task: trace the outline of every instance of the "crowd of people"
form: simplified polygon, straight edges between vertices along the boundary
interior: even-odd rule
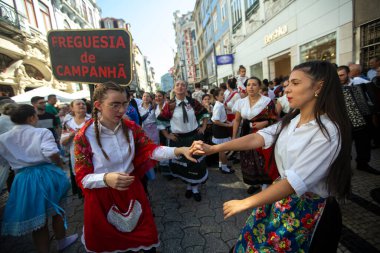
[[[231,164],[239,162],[244,182],[249,186],[247,199],[227,201],[223,207],[225,219],[249,208],[253,210],[230,252],[262,252],[266,249],[282,252],[291,246],[293,252],[332,252],[338,246],[341,224],[338,200],[349,195],[351,174],[350,166],[351,138],[355,144],[357,169],[379,176],[380,172],[370,166],[371,148],[380,147],[380,59],[375,57],[370,62],[371,69],[364,76],[358,63],[339,66],[323,61],[306,62],[295,67],[288,77],[278,77],[270,80],[246,76],[246,67],[240,66],[236,76],[209,90],[203,90],[200,83],[195,83],[193,93],[185,80],[176,81],[172,91],[151,93],[146,92],[138,99],[130,90],[111,82],[96,85],[91,104],[84,100],[77,99],[66,105],[57,106],[57,96],[33,97],[30,105],[17,104],[9,98],[0,98],[0,187],[6,183],[10,194],[4,213],[1,234],[17,236],[32,233],[37,252],[49,252],[48,216],[52,216],[55,237],[58,241],[58,251],[66,248],[76,240],[78,235],[65,236],[66,218],[63,206],[70,184],[67,176],[63,171],[62,157],[69,164],[72,192],[84,200],[84,226],[81,240],[87,251],[96,252],[154,252],[159,243],[157,232],[149,202],[148,182],[155,179],[157,173],[161,173],[169,181],[176,177],[184,183],[184,197],[198,202],[202,201],[201,187],[209,177],[209,169],[215,165],[222,174],[232,175],[236,173]]]

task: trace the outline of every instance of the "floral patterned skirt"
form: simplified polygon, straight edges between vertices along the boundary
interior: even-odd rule
[[[255,253],[270,252],[308,252],[309,247],[316,227],[326,204],[326,199],[312,193],[306,193],[300,197],[295,194],[269,205],[265,205],[261,207],[255,208],[247,220],[245,225],[242,230],[235,247],[234,252],[239,253],[251,252]]]

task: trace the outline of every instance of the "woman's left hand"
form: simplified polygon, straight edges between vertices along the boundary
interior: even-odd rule
[[[223,208],[224,215],[224,219],[226,219],[249,208],[248,204],[247,206],[247,202],[244,198],[244,200],[232,200],[224,203]]]
[[[185,156],[187,160],[192,161],[192,162],[197,163],[197,161],[194,157],[193,159],[191,152],[190,154],[190,148],[188,147],[178,147],[180,148],[176,148],[175,153],[176,156],[181,155]]]

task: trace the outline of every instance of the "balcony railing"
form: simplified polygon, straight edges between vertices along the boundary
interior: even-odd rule
[[[18,14],[14,7],[13,7],[2,1],[0,1],[0,21],[4,22],[17,28],[20,29],[20,23]]]

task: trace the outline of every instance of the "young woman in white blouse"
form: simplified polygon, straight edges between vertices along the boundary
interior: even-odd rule
[[[74,167],[75,169],[74,145],[73,140],[75,135],[79,130],[85,123],[85,122],[91,118],[91,115],[86,114],[87,109],[86,105],[84,101],[80,99],[75,99],[70,104],[71,113],[70,117],[65,117],[62,123],[62,132],[60,140],[61,144],[62,145],[69,148],[70,158],[70,174],[73,194],[78,194],[81,198],[81,193],[76,184],[75,179],[75,172]]]
[[[224,104],[227,111],[227,117],[228,121],[232,122],[235,118],[235,114],[232,110],[232,109],[234,105],[241,97],[239,94],[238,90],[236,90],[237,80],[236,78],[232,78],[227,80],[227,90],[229,91],[228,95],[225,99]]]
[[[152,103],[151,93],[146,92],[143,94],[141,106],[140,104],[138,108],[142,120],[141,124],[143,129],[150,139],[154,141],[154,143],[159,144],[159,134],[158,132],[156,118],[155,109]]]
[[[184,147],[171,148],[158,145],[148,138],[144,131],[132,121],[123,118],[128,103],[125,91],[120,85],[112,82],[97,85],[94,91],[93,99],[94,103],[93,118],[87,122],[75,136],[74,143],[76,179],[84,194],[84,224],[82,241],[87,251],[98,252],[119,252],[132,251],[155,252],[155,248],[159,245],[157,231],[150,206],[141,181],[147,171],[155,165],[155,160],[173,159],[180,155],[184,155],[189,159],[196,161],[189,156],[189,149]]]
[[[339,206],[333,197],[343,198],[349,193],[351,176],[350,159],[351,144],[350,133],[350,125],[344,103],[343,95],[335,67],[330,63],[323,61],[313,61],[300,64],[295,67],[291,73],[285,92],[291,107],[296,109],[285,116],[281,122],[257,132],[229,142],[213,146],[207,145],[199,141],[194,143],[191,151],[195,154],[208,154],[230,150],[248,150],[253,148],[274,146],[274,156],[281,178],[262,192],[242,200],[234,200],[224,203],[223,208],[225,219],[248,209],[254,208],[243,229],[232,252],[246,252],[250,250],[260,252],[291,252],[335,252],[338,245],[341,222],[341,218]]]
[[[213,127],[212,134],[213,132],[212,143],[219,144],[227,142],[231,140],[230,131],[232,126],[231,122],[227,121],[226,111],[223,104],[224,97],[224,93],[220,88],[215,88],[212,93],[216,102],[214,106],[212,115],[211,120],[213,123]],[[231,167],[227,165],[227,158],[225,152],[219,152],[219,170],[224,174],[231,174],[235,172]]]
[[[6,160],[15,172],[16,175],[11,188],[10,194],[5,207],[1,231],[2,235],[20,236],[25,234],[32,233],[37,252],[44,253],[50,252],[49,245],[49,231],[47,225],[48,218],[52,215],[52,224],[55,237],[58,241],[58,251],[62,250],[73,243],[78,238],[77,234],[65,238],[66,219],[64,210],[59,205],[66,195],[70,184],[65,172],[62,169],[62,163],[60,159],[58,147],[50,130],[43,128],[36,128],[38,117],[33,106],[24,104],[17,106],[10,114],[10,119],[17,125],[9,131],[0,135],[0,158]]]

